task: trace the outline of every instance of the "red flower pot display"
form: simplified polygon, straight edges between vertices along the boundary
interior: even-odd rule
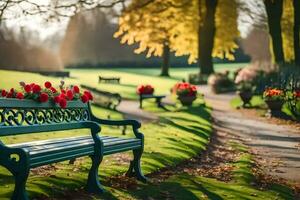
[[[139,95],[152,95],[154,92],[154,88],[150,85],[140,85],[139,87],[138,85],[137,92]]]
[[[188,83],[184,82],[180,83],[178,83],[173,87],[172,92],[176,94],[178,96],[178,100],[180,101],[182,105],[187,106],[188,106],[192,105],[193,101],[197,98],[197,89],[195,85],[192,85]]]
[[[278,117],[282,116],[283,112],[281,110],[285,101],[285,95],[284,91],[279,89],[273,88],[269,88],[265,90],[263,96],[265,100],[265,102],[268,106],[269,110],[269,112],[271,115],[272,116]]]

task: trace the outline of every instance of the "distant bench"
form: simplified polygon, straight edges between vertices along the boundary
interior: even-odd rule
[[[94,104],[98,105],[99,106],[115,110],[117,106],[121,103],[122,99],[121,95],[117,93],[112,93],[105,91],[100,90],[86,85],[81,85],[82,88],[89,90],[94,94]]]
[[[68,71],[40,71],[39,73],[42,75],[47,76],[60,77],[64,78],[66,77],[70,77],[70,72]]]
[[[164,108],[164,107],[161,102],[163,98],[167,97],[164,95],[157,95],[145,94],[141,94],[139,98],[140,106],[141,109],[142,107],[143,101],[147,99],[155,99],[155,101],[158,107],[163,108]]]
[[[0,141],[0,164],[11,172],[15,179],[15,187],[11,199],[14,200],[28,200],[28,196],[26,190],[26,184],[30,169],[54,163],[75,159],[80,157],[89,156],[93,162],[89,172],[86,188],[88,192],[98,194],[104,191],[99,181],[98,172],[99,166],[104,156],[126,151],[133,151],[134,158],[130,163],[129,169],[127,173],[128,176],[134,176],[141,181],[147,181],[141,172],[140,161],[144,147],[144,138],[143,134],[139,132],[140,123],[134,120],[122,120],[116,121],[100,119],[94,116],[89,105],[78,101],[69,102],[67,109],[62,109],[52,103],[41,103],[30,100],[26,100],[6,99],[0,98],[0,137],[7,136],[12,136],[16,137],[27,134],[45,132],[60,131],[65,130],[88,129],[91,134],[74,137],[70,132],[70,137],[55,139],[42,140],[10,145],[5,144]],[[118,126],[131,125],[135,137],[131,138],[125,138],[109,136],[100,136],[101,125]],[[0,184],[0,188],[5,187]]]
[[[119,85],[120,81],[120,77],[107,77],[99,76],[99,80],[98,83],[104,82],[107,83],[118,83]]]

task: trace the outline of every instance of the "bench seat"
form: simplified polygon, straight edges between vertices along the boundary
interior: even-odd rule
[[[78,137],[64,138],[49,140],[45,140],[25,143],[10,145],[7,147],[16,148],[20,148],[24,149],[28,151],[30,156],[30,167],[32,168],[41,166],[55,162],[63,161],[68,159],[72,159],[80,156],[88,156],[94,154],[94,139],[90,136],[80,136]],[[141,148],[142,144],[141,139],[133,138],[129,139],[109,136],[101,136],[100,138],[103,143],[104,148],[103,151],[103,155],[107,155],[112,154],[117,152],[121,152],[129,150]]]

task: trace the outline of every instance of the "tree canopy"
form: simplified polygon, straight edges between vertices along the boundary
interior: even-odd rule
[[[176,56],[189,55],[189,63],[196,62],[198,57],[198,32],[202,27],[205,14],[207,12],[204,1],[198,0],[186,1],[186,2],[178,0],[159,0],[137,9],[140,1],[134,0],[129,6],[127,10],[124,11],[119,20],[119,30],[115,33],[115,37],[122,37],[121,41],[130,45],[135,43],[139,43],[139,48],[136,49],[135,53],[147,52],[147,56],[161,56],[163,51],[163,44],[167,42],[171,50],[174,51]],[[222,58],[234,59],[233,54],[234,51],[237,47],[235,40],[239,35],[237,27],[237,6],[235,1],[229,0],[219,0],[216,12],[216,34],[213,53],[214,56]]]

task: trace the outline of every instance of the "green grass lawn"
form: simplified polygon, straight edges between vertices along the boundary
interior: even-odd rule
[[[142,170],[146,175],[171,165],[175,165],[200,153],[206,149],[212,129],[210,114],[210,109],[204,106],[199,99],[191,108],[181,107],[170,107],[172,111],[166,111],[156,108],[154,103],[145,102],[145,109],[159,116],[159,122],[143,123],[141,130],[145,135],[145,150],[142,160]],[[195,177],[182,173],[171,177],[158,185],[139,183],[139,189],[122,189],[114,187],[109,181],[110,177],[123,174],[127,170],[132,154],[124,153],[105,157],[100,168],[100,178],[107,191],[103,196],[98,197],[90,196],[90,199],[146,199],[150,196],[156,199],[161,199],[160,192],[166,190],[176,193],[177,199],[201,199],[206,195],[208,199],[219,199],[229,197],[233,199],[269,199],[273,199],[276,193],[272,189],[263,191],[251,186],[248,180],[241,182],[239,176],[229,183],[225,183],[211,178]],[[163,78],[155,76],[155,72],[159,73],[158,69],[146,73],[142,70],[131,71],[126,69],[118,72],[114,70],[71,70],[71,78],[64,79],[69,84],[78,84],[82,83],[108,90],[118,92],[127,98],[136,99],[135,89],[137,85],[148,82],[157,87],[157,93],[168,93],[170,87],[188,73],[185,69],[178,69],[174,70],[178,77],[172,78]],[[87,158],[80,158],[73,166],[65,162],[45,167],[31,174],[28,180],[27,188],[31,197],[60,197],[69,192],[81,190],[85,184],[91,161]],[[59,83],[59,78],[51,78],[34,74],[8,71],[0,71],[1,77],[7,77],[0,80],[0,88],[18,87],[18,81],[42,83],[46,80]],[[70,132],[64,131],[25,135],[18,137],[14,136],[1,138],[4,143],[16,143],[27,141],[90,134],[85,130],[77,130]],[[8,199],[13,189],[14,183],[13,179],[5,169],[0,166],[0,199]],[[249,175],[250,171],[251,156],[244,152],[246,157],[241,156],[241,162],[233,163],[236,167],[236,171],[243,170],[242,174]],[[93,111],[98,117],[105,118],[109,115],[113,119],[123,119],[123,114],[101,108],[93,107]],[[97,84],[97,78],[98,74],[110,76],[121,76],[122,84]],[[121,135],[120,128],[102,127],[101,135]],[[285,199],[283,194],[290,195],[290,191],[283,190],[276,199]],[[132,136],[128,129],[126,137]],[[258,196],[251,196],[254,192]]]
[[[277,184],[270,184],[268,189],[258,189],[254,186],[253,186],[256,181],[252,171],[253,164],[252,157],[248,152],[247,148],[235,142],[232,142],[232,148],[239,152],[240,155],[236,162],[226,164],[234,167],[232,173],[233,177],[230,182],[224,182],[211,178],[199,176],[193,176],[185,172],[179,173],[170,177],[166,180],[159,184],[145,185],[141,186],[138,190],[120,193],[122,199],[166,199],[167,196],[170,199],[183,199],[192,200],[203,199],[220,200],[224,199],[237,200],[255,200],[262,199],[266,200],[293,199],[292,190],[285,186]]]
[[[160,69],[155,68],[153,69],[148,69],[144,68],[140,69],[127,68],[123,69],[69,69],[71,77],[65,79],[67,84],[83,84],[97,88],[103,90],[120,93],[124,99],[137,99],[136,90],[137,86],[143,84],[152,84],[155,88],[155,93],[159,95],[162,94],[168,94],[170,90],[176,82],[180,81],[183,79],[187,79],[189,73],[198,73],[198,68],[190,68],[171,68],[170,73],[171,77],[167,78],[158,76],[160,73]],[[42,83],[46,80],[52,81],[54,84],[59,85],[60,78],[54,78],[42,76],[36,74],[21,72],[13,72],[4,70],[0,70],[0,76],[3,78],[0,82],[0,89],[3,88],[14,87],[19,88],[19,82],[23,81],[27,83],[31,82]],[[105,76],[112,76],[121,77],[121,84],[98,84],[98,75]],[[234,70],[247,64],[216,64],[215,67],[216,71]]]

